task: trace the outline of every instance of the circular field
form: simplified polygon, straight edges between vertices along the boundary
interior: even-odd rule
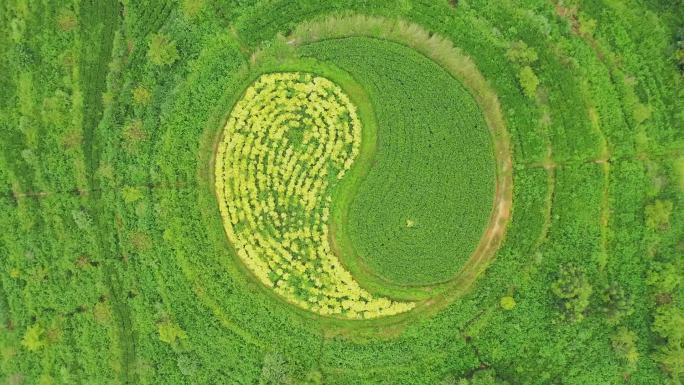
[[[0,161],[0,383],[142,385],[154,384],[335,385],[559,385],[678,384],[682,382],[684,191],[684,128],[682,8],[678,3],[649,0],[576,0],[529,2],[470,0],[380,0],[128,1],[104,0],[96,2],[8,2],[0,8],[0,71]]]
[[[472,95],[493,95],[474,66],[447,41],[440,41],[443,65],[430,58],[431,50],[420,52],[421,45],[430,44],[429,34],[420,30],[422,40],[409,41],[399,34],[382,37],[369,28],[349,32],[344,38],[321,32],[315,39],[296,41],[301,32],[294,32],[287,55],[264,50],[255,59],[250,78],[258,77],[240,96],[228,118],[217,148],[215,182],[224,225],[232,249],[253,276],[287,302],[312,312],[347,319],[368,319],[403,313],[420,305],[434,307],[448,303],[447,297],[465,290],[492,258],[505,227],[510,199],[510,157],[507,138],[496,103],[484,113]],[[398,26],[394,22],[378,19],[385,31]],[[438,292],[446,296],[439,300],[433,299]],[[333,30],[342,33],[343,22]],[[501,150],[495,155],[494,144]]]

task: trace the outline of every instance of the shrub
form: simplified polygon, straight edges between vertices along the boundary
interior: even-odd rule
[[[38,324],[34,324],[28,328],[21,342],[22,345],[29,351],[34,352],[40,349],[45,346],[44,334],[45,330]]]
[[[523,90],[524,94],[530,98],[534,98],[536,95],[537,88],[539,84],[539,80],[530,66],[525,66],[519,71],[518,76],[519,83]]]
[[[613,282],[604,289],[601,294],[601,298],[603,302],[602,309],[611,323],[616,323],[624,317],[631,315],[634,311],[633,302],[631,298],[617,282]]]
[[[146,105],[150,102],[151,98],[151,94],[149,90],[143,86],[139,85],[134,89],[132,93],[133,99],[134,102],[139,105]]]
[[[179,57],[175,42],[171,41],[169,37],[163,34],[153,34],[149,43],[148,56],[152,63],[158,66],[165,66],[173,64]]]
[[[645,221],[648,228],[656,230],[663,230],[669,227],[670,221],[670,217],[672,212],[673,206],[672,202],[668,200],[657,200],[645,208]]]
[[[187,338],[186,333],[176,324],[168,320],[158,324],[158,328],[159,336],[160,340],[169,344],[175,344],[177,341],[182,340]]]
[[[505,296],[500,299],[500,306],[505,310],[511,310],[515,308],[516,306],[516,302],[514,298],[510,296]]]
[[[560,303],[562,310],[562,318],[571,322],[578,322],[584,319],[584,314],[589,304],[589,299],[592,292],[592,288],[587,279],[585,271],[573,264],[562,265],[556,281],[552,285],[552,292],[560,299]]]
[[[526,66],[530,65],[534,63],[538,60],[538,56],[536,50],[530,47],[523,41],[519,40],[519,41],[512,43],[506,53],[506,58],[511,62]]]
[[[636,343],[637,337],[635,333],[624,327],[620,327],[617,332],[612,338],[612,344],[613,348],[620,357],[626,361],[631,369],[634,369],[639,358],[639,354],[637,350]]]

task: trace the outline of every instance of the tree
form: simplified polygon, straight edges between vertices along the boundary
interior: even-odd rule
[[[78,24],[77,18],[75,13],[69,9],[62,9],[59,13],[57,19],[57,23],[60,30],[64,32],[69,32],[75,29]]]
[[[171,321],[166,321],[158,324],[159,337],[161,341],[174,345],[178,340],[182,340],[187,338],[187,334],[176,324]]]
[[[498,377],[496,371],[493,369],[476,370],[470,377],[457,378],[453,377],[449,377],[442,382],[443,385],[508,385],[508,382]]]
[[[491,369],[484,370],[480,370],[475,372],[470,380],[470,385],[508,385],[508,382],[497,377],[495,370]]]
[[[204,6],[204,0],[182,0],[181,6],[183,13],[185,17],[191,19],[197,16]]]
[[[128,203],[132,203],[138,200],[143,198],[144,196],[143,192],[140,189],[133,186],[127,186],[122,189],[122,196],[125,202]]]
[[[308,372],[303,380],[299,385],[319,385],[323,384],[323,376],[320,370],[314,370],[309,372]]]
[[[684,156],[680,156],[680,157],[676,159],[673,163],[673,171],[675,179],[675,184],[679,190],[679,191],[684,192]]]
[[[197,372],[199,365],[195,357],[188,354],[182,354],[177,357],[177,365],[181,373],[186,376],[191,376]]]
[[[613,348],[619,356],[627,362],[630,368],[634,369],[639,358],[639,354],[636,345],[636,341],[637,337],[635,333],[624,327],[620,327],[612,339],[612,344]]]
[[[673,379],[681,379],[684,374],[684,348],[680,345],[676,345],[668,344],[656,355],[656,359],[660,362]]]
[[[516,302],[514,298],[510,296],[505,296],[500,299],[500,306],[505,310],[513,310],[516,306]]]
[[[632,113],[633,113],[633,117],[636,123],[640,124],[647,120],[651,117],[652,113],[652,108],[647,104],[641,103],[637,103],[634,107]]]
[[[646,283],[654,288],[655,291],[659,294],[671,294],[680,283],[682,278],[681,277],[680,269],[672,263],[655,262],[651,264],[651,268],[646,277]]]
[[[611,284],[604,288],[601,294],[602,303],[602,309],[610,322],[617,323],[622,318],[630,315],[634,312],[633,305],[633,300],[617,282],[612,282]]]
[[[538,55],[535,49],[530,47],[522,40],[518,40],[517,42],[512,43],[506,53],[506,58],[510,61],[522,65],[530,65],[538,60]]]
[[[164,66],[173,64],[179,57],[175,42],[171,41],[169,37],[163,34],[153,34],[149,44],[148,57],[152,63],[159,66]]]
[[[139,85],[133,90],[132,94],[134,103],[140,105],[147,105],[151,99],[151,94],[149,90],[143,86]]]
[[[93,316],[96,322],[103,324],[109,323],[112,319],[112,310],[110,306],[105,302],[97,302],[93,309]]]
[[[579,20],[579,31],[580,35],[587,37],[593,37],[595,31],[597,26],[597,21],[594,19],[585,17],[582,15],[580,15]]]
[[[43,337],[45,332],[43,328],[38,324],[34,324],[28,328],[22,340],[21,344],[29,351],[34,352],[45,346],[45,341]]]
[[[72,210],[71,214],[75,224],[81,230],[87,230],[93,225],[93,221],[89,214],[82,210]]]
[[[670,217],[672,212],[673,206],[672,202],[668,200],[657,200],[652,204],[645,207],[646,226],[655,230],[663,230],[668,228],[670,223]]]
[[[552,291],[560,300],[563,319],[572,322],[578,322],[584,319],[584,314],[589,304],[589,299],[592,292],[592,287],[588,281],[584,270],[573,264],[566,264],[561,267],[557,280],[552,285]]]
[[[669,344],[680,345],[684,342],[684,310],[674,305],[658,307],[652,327],[652,329],[662,337],[667,339]]]
[[[537,88],[539,84],[539,80],[530,66],[525,66],[519,71],[518,76],[519,83],[522,88],[525,95],[531,98],[534,98],[536,94]]]

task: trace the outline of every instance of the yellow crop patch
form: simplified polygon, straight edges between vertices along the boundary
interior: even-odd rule
[[[316,313],[351,319],[367,319],[396,314],[410,309],[416,304],[375,297],[361,287],[340,263],[329,244],[329,220],[332,189],[351,167],[359,152],[362,124],[350,99],[339,86],[327,79],[309,74],[292,72],[263,74],[249,87],[230,113],[218,150],[215,173],[217,193],[226,233],[239,258],[260,281],[288,301]]]

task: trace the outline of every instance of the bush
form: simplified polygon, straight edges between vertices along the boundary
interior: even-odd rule
[[[505,296],[500,299],[500,306],[505,310],[511,310],[515,308],[516,306],[516,302],[514,298],[510,296]]]
[[[652,204],[645,207],[645,221],[648,228],[656,230],[663,230],[668,228],[670,223],[670,217],[672,212],[673,206],[672,202],[668,200],[657,200]]]
[[[589,283],[584,270],[572,264],[562,265],[557,279],[552,286],[552,291],[560,300],[563,319],[572,322],[578,322],[584,319],[584,314],[589,305],[589,301],[592,291],[592,287]]]
[[[153,64],[160,66],[165,66],[173,64],[179,57],[175,42],[171,41],[169,37],[163,34],[153,34],[149,43],[148,57]]]
[[[536,95],[537,88],[539,84],[539,80],[530,66],[525,66],[519,71],[518,76],[519,83],[523,90],[524,94],[530,98],[534,98]]]
[[[617,282],[613,282],[604,289],[601,294],[601,298],[603,302],[602,309],[611,323],[616,323],[624,317],[631,315],[634,311],[633,304],[633,300]]]
[[[536,50],[527,46],[528,45],[524,42],[520,40],[519,41],[512,43],[510,47],[506,53],[506,58],[511,62],[523,65],[530,65],[534,63],[538,60],[538,56]]]
[[[620,357],[626,361],[631,369],[634,369],[639,358],[639,354],[636,347],[636,343],[637,337],[635,333],[624,327],[618,329],[616,335],[612,339],[612,344],[613,348]]]

